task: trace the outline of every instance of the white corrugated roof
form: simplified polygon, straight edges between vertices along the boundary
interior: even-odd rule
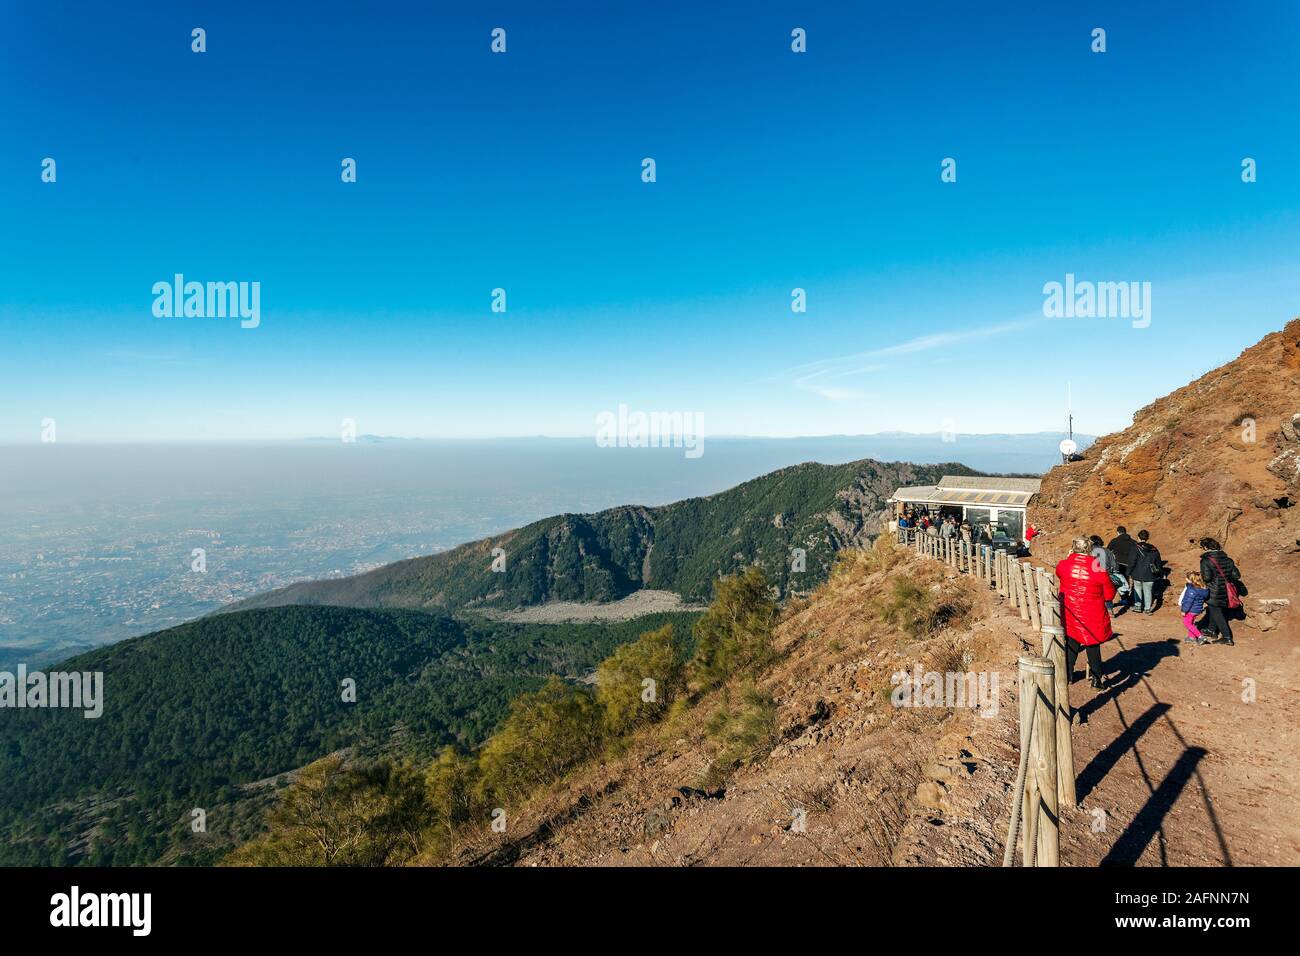
[[[1041,486],[1040,479],[946,476],[936,485],[899,487],[890,498],[894,501],[921,504],[1024,508]]]
[[[937,485],[924,486],[900,487],[894,493],[891,500],[910,502],[928,502],[938,491]]]
[[[937,487],[944,489],[988,490],[1038,493],[1041,487],[1041,479],[988,476],[944,476]]]

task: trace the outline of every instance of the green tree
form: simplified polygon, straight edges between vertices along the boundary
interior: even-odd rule
[[[660,717],[685,687],[685,651],[676,639],[672,623],[658,629],[644,633],[636,641],[619,648],[598,667],[596,675],[598,700],[602,708],[604,725],[607,732],[614,735],[625,734],[640,724]]]
[[[553,676],[540,690],[519,695],[512,703],[510,713],[499,731],[491,737],[482,750],[479,763],[481,775],[477,790],[480,798],[501,799],[519,799],[536,788],[557,779],[574,766],[594,755],[599,749],[602,740],[600,709],[590,689],[574,687]]]
[[[421,832],[429,817],[422,777],[411,764],[379,762],[359,767],[346,767],[340,757],[333,755],[308,765],[267,815],[268,832],[233,852],[225,861],[228,866],[380,866],[397,864],[415,854],[421,846]]]
[[[691,675],[704,689],[716,686],[738,671],[761,665],[771,659],[773,634],[778,612],[766,577],[760,567],[752,566],[738,574],[717,579],[710,608],[696,622],[693,630],[696,644]]]
[[[433,826],[439,838],[451,843],[457,829],[468,822],[477,807],[475,788],[479,774],[478,763],[473,757],[459,753],[453,746],[444,748],[428,769],[425,776],[426,798],[433,816]]]

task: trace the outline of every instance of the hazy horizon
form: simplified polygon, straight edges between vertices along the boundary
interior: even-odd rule
[[[251,442],[13,445],[0,458],[0,604],[0,652],[54,656],[59,648],[118,640],[178,624],[242,598],[301,580],[348,575],[503,532],[558,513],[594,512],[622,505],[659,505],[725,490],[780,468],[811,461],[834,465],[865,458],[931,464],[953,462],[992,472],[1038,473],[1056,461],[1057,434],[1023,436],[954,436],[880,435],[868,438],[706,439],[700,458],[688,459],[681,448],[601,448],[589,439],[533,439]],[[205,572],[192,573],[196,547],[204,552]]]
[[[703,434],[708,441],[785,441],[854,440],[903,437],[928,438],[940,437],[945,443],[954,444],[965,438],[1036,438],[1048,435],[1066,437],[1066,430],[1045,429],[1027,432],[1001,431],[977,432],[954,432],[949,440],[941,438],[946,433],[941,430],[922,432],[887,429],[873,432],[781,435],[739,434]],[[50,444],[89,446],[213,445],[220,444],[247,445],[268,445],[310,442],[340,442],[340,437],[324,435],[301,435],[295,436],[256,438],[224,437],[186,438],[72,440],[60,439],[56,442],[28,441],[0,441],[0,447],[26,447]],[[364,443],[385,442],[431,442],[556,441],[593,443],[593,435],[517,434],[453,436],[447,435],[393,435],[362,433],[356,435],[354,441]],[[1100,436],[1074,430],[1075,439],[1094,440]]]

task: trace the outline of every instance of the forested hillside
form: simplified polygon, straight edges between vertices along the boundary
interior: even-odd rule
[[[589,515],[561,514],[493,538],[470,543],[440,554],[402,561],[350,578],[295,584],[230,606],[235,610],[289,604],[419,608],[449,611],[469,607],[518,608],[553,601],[611,601],[645,586],[674,592],[691,601],[708,599],[715,579],[756,563],[783,593],[809,590],[824,581],[837,550],[866,543],[875,533],[885,500],[898,485],[933,483],[945,474],[968,475],[978,473],[960,464],[918,465],[865,460],[842,465],[807,463],[782,469],[710,497],[694,498],[659,507],[624,506]],[[806,550],[806,571],[792,571],[791,553],[795,547]],[[493,571],[494,548],[503,551],[504,571]]]
[[[69,710],[0,710],[0,863],[138,863],[156,860],[183,843],[188,860],[203,861],[203,841],[190,838],[191,810],[204,807],[213,844],[249,834],[228,832],[248,783],[296,768],[344,747],[359,747],[399,754],[427,754],[450,742],[473,748],[493,731],[517,694],[539,688],[548,675],[583,677],[614,650],[646,628],[673,622],[686,634],[694,614],[656,615],[621,623],[523,625],[458,619],[416,611],[381,611],[323,607],[287,607],[211,617],[84,654],[58,665],[57,670],[104,672],[104,711],[97,720]],[[344,701],[347,680],[355,682],[355,702]]]
[[[900,484],[935,482],[944,474],[973,474],[962,465],[917,466],[864,461],[838,466],[806,464],[783,469],[717,495],[656,507],[625,506],[590,515],[561,515],[441,554],[392,564],[355,578],[298,584],[251,600],[238,609],[80,655],[58,669],[105,673],[104,716],[91,721],[72,711],[5,710],[0,722],[0,862],[90,863],[210,862],[258,831],[261,809],[286,780],[267,780],[342,750],[356,756],[427,757],[448,744],[470,752],[498,729],[514,700],[540,689],[550,674],[570,681],[588,674],[618,647],[669,622],[688,646],[692,614],[650,615],[619,623],[527,624],[493,621],[466,611],[523,607],[557,601],[609,602],[645,587],[672,591],[691,601],[709,600],[720,576],[752,568],[781,595],[809,591],[824,581],[838,551],[865,543],[877,532],[885,498]],[[204,811],[206,832],[195,835],[189,826],[196,810]],[[805,567],[791,566],[795,548],[805,550]],[[494,554],[504,558],[504,570],[492,571]]]

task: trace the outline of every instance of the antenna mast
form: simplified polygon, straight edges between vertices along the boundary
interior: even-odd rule
[[[1068,438],[1073,441],[1072,424],[1073,419],[1072,412],[1072,382],[1067,381],[1067,404],[1068,426]]]
[[[1077,446],[1073,439],[1072,389],[1072,382],[1067,381],[1067,401],[1068,437],[1060,443],[1059,447],[1062,457],[1062,463],[1068,463],[1073,460],[1077,450]]]

